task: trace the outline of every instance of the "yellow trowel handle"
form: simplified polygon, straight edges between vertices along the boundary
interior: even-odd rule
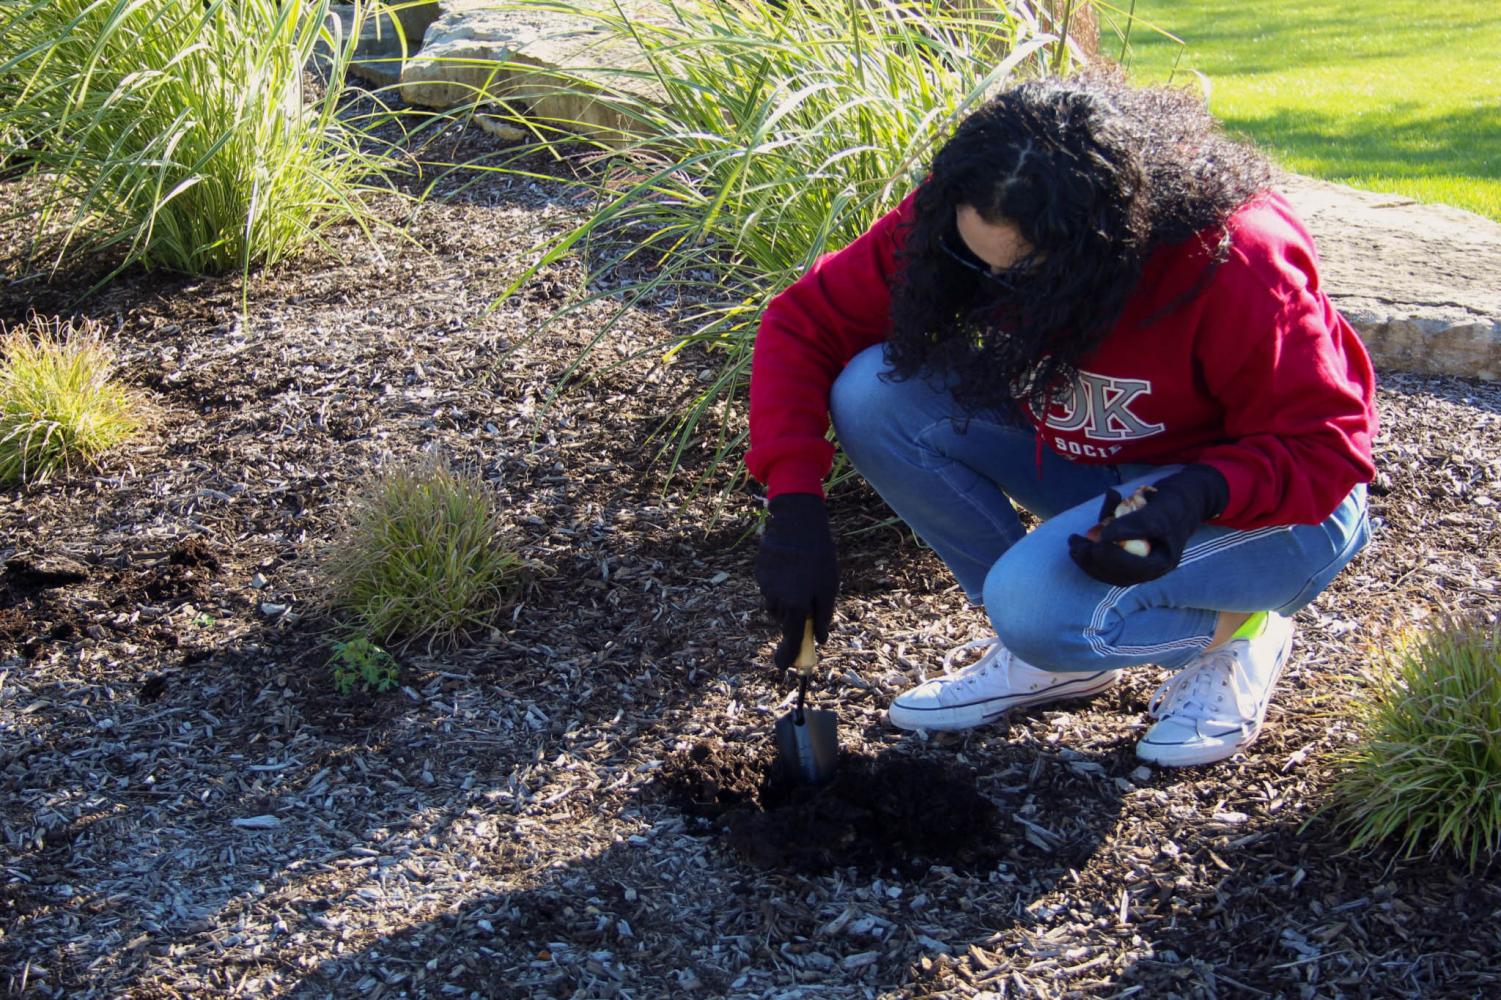
[[[793,664],[802,676],[807,677],[817,665],[817,658],[814,635],[814,624],[813,619],[810,615],[805,621],[804,632],[799,652]]]

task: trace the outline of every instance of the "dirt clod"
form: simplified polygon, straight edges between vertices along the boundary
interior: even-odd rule
[[[864,871],[895,869],[914,872],[934,863],[966,868],[990,864],[1004,849],[996,805],[977,790],[974,772],[954,764],[891,753],[878,755],[842,754],[837,774],[826,784],[811,787],[784,779],[770,753],[753,754],[740,747],[716,741],[701,742],[667,760],[657,784],[667,800],[722,832],[729,846],[748,861],[765,868],[817,873],[846,865]]]
[[[211,545],[202,538],[191,536],[178,543],[169,554],[168,559],[169,564],[205,569],[216,574],[220,569],[221,564],[218,556]]]
[[[144,702],[151,702],[157,700],[167,690],[167,677],[162,674],[152,674],[141,685],[138,693],[140,699]]]
[[[30,631],[30,619],[22,610],[14,608],[0,608],[0,641],[16,642],[25,637]]]

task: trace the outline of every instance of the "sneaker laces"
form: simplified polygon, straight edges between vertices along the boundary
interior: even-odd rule
[[[1200,656],[1198,660],[1172,673],[1157,688],[1148,701],[1148,712],[1154,719],[1170,715],[1184,717],[1197,723],[1208,721],[1223,700],[1223,693],[1216,688],[1228,688],[1235,702],[1237,714],[1243,728],[1256,714],[1256,704],[1247,705],[1243,696],[1250,686],[1245,683],[1236,683],[1238,674],[1242,680],[1245,673],[1239,659],[1227,645]]]
[[[1009,668],[1012,658],[1009,650],[1002,644],[996,635],[967,643],[950,649],[944,656],[941,663],[945,680],[955,689],[968,689],[998,669],[1003,670]],[[972,663],[957,670],[952,670],[953,661],[962,654],[977,649],[987,650]]]

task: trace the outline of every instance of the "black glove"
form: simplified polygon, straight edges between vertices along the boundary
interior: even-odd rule
[[[1104,525],[1096,542],[1079,535],[1071,535],[1068,540],[1070,556],[1090,577],[1120,587],[1146,582],[1161,576],[1178,566],[1187,540],[1202,523],[1220,514],[1229,500],[1229,486],[1222,474],[1208,465],[1192,464],[1154,484],[1145,506]],[[1115,543],[1130,539],[1143,539],[1151,546],[1146,556],[1133,555]],[[1112,516],[1122,497],[1112,489],[1106,493],[1099,520]]]
[[[771,615],[784,632],[773,659],[780,669],[790,667],[801,646],[806,619],[812,615],[816,640],[827,641],[838,585],[838,567],[825,501],[814,493],[779,494],[768,503],[770,516],[756,559],[755,576]]]

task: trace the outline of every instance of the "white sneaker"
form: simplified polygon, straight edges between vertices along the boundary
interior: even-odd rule
[[[1261,634],[1253,639],[1235,639],[1190,661],[1161,684],[1149,702],[1149,713],[1158,720],[1138,743],[1137,754],[1142,759],[1165,766],[1183,766],[1213,763],[1229,757],[1255,740],[1261,729],[1274,687],[1290,654],[1294,623],[1279,614],[1269,613]]]
[[[953,673],[927,681],[895,698],[887,714],[893,726],[910,730],[960,731],[995,720],[1010,709],[1095,694],[1116,682],[1121,670],[1059,672],[1039,670],[1016,657],[996,638],[988,638],[957,647],[944,656],[943,667],[946,672],[955,656],[971,649],[987,648],[978,661]]]

